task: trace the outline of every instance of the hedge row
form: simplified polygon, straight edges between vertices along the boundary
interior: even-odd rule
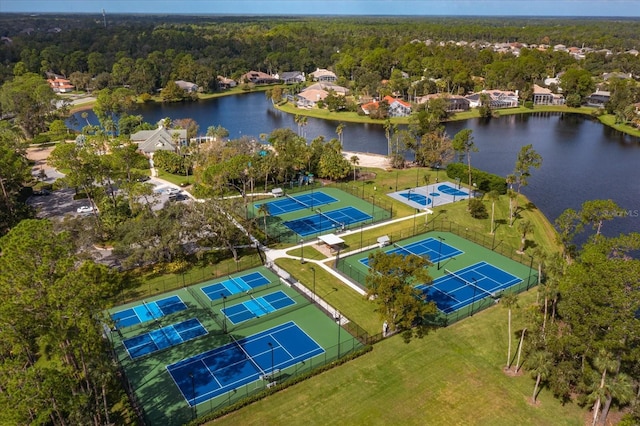
[[[474,183],[476,183],[478,190],[484,193],[494,190],[501,194],[506,194],[507,190],[507,186],[505,178],[500,176],[483,171],[472,167],[472,178]],[[449,163],[446,170],[448,178],[455,180],[459,178],[462,183],[469,184],[468,179],[469,178],[467,165],[460,163]]]

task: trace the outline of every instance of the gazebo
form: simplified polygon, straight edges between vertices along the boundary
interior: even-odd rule
[[[343,244],[344,244],[344,240],[332,233],[329,234],[318,236],[319,244],[323,243],[325,245],[332,251],[337,251],[341,249]]]

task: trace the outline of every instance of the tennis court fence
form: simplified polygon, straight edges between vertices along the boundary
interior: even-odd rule
[[[238,387],[221,396],[196,405],[198,419],[206,415],[209,420],[225,413],[227,408],[246,399],[251,398],[258,400],[268,395],[274,380],[276,386],[285,388],[327,369],[339,365],[336,361],[341,360],[348,360],[366,352],[366,348],[354,336],[346,337],[347,333],[343,333],[339,344],[325,348],[324,354],[297,363],[281,370],[276,370],[271,379],[271,374],[265,374],[269,379],[256,381]],[[171,420],[166,417],[166,413],[162,413],[163,417],[156,411],[155,417],[150,413],[144,411],[144,404],[138,404],[143,425],[170,424],[185,424],[193,419],[194,409],[185,403],[180,409],[171,413]],[[132,389],[129,387],[134,401],[139,401]],[[235,346],[241,346],[236,341]],[[232,340],[236,339],[231,335]]]

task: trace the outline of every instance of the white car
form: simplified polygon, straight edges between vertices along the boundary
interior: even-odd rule
[[[95,209],[91,206],[82,206],[77,208],[77,213],[92,213],[94,210]]]
[[[165,192],[166,194],[171,195],[182,193],[180,192],[182,191],[176,188],[170,187],[165,190]]]

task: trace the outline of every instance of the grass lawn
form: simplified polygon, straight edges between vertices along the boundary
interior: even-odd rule
[[[562,405],[544,388],[540,394],[538,407],[528,403],[535,383],[526,371],[520,377],[509,377],[502,372],[507,352],[507,311],[499,305],[451,326],[431,333],[422,340],[414,340],[408,345],[397,335],[376,345],[371,353],[264,399],[216,421],[219,425],[286,424],[324,425],[331,424],[354,424],[505,425],[582,425],[586,411],[573,404]],[[523,326],[524,308],[514,312],[513,329],[517,331]],[[521,296],[520,306],[528,306],[535,301],[535,289]]]

